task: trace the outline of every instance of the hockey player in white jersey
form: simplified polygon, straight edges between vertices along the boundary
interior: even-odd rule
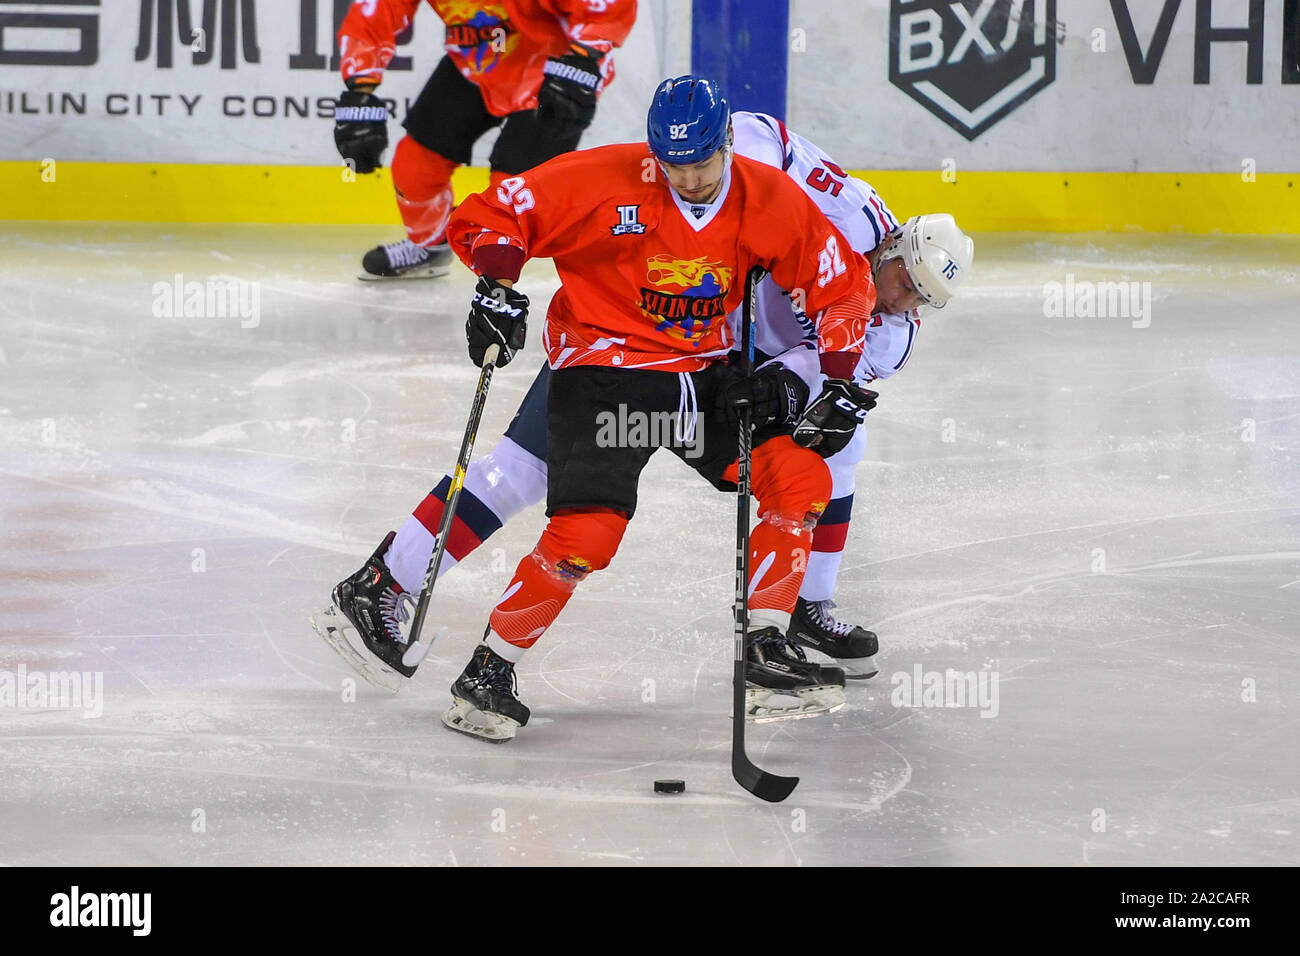
[[[815,145],[764,113],[736,113],[733,120],[738,153],[783,169],[797,181],[857,250],[872,262],[878,294],[863,353],[852,380],[859,386],[895,375],[908,361],[920,326],[918,311],[923,305],[942,309],[970,269],[974,243],[959,230],[949,214],[917,216],[901,226],[871,185],[850,176]],[[798,643],[833,657],[850,678],[865,679],[874,676],[878,637],[867,629],[838,621],[832,616],[834,587],[841,562],[855,494],[855,472],[867,449],[865,421],[848,439],[843,449],[826,459],[834,482],[833,497],[813,533],[812,551],[789,633]],[[768,278],[760,285],[756,347],[765,357],[781,354],[781,363],[802,374],[814,396],[821,393],[824,377],[818,371],[813,330],[798,301]],[[805,345],[803,362],[791,347],[801,341]]]
[[[871,185],[849,176],[813,144],[765,113],[733,112],[734,149],[740,154],[786,171],[873,267],[878,294],[861,359],[852,377],[859,386],[897,374],[910,358],[920,326],[919,308],[942,308],[970,271],[974,244],[947,214],[917,216],[900,225]],[[375,685],[396,691],[418,666],[418,654],[409,654],[401,629],[421,588],[451,482],[447,475],[423,500],[397,532],[389,534],[362,568],[335,588],[334,605],[313,618],[314,627],[360,672]],[[549,371],[544,365],[499,444],[469,467],[448,538],[440,572],[448,571],[515,515],[546,498],[546,399]],[[865,423],[839,436],[840,449],[826,459],[833,478],[833,497],[813,534],[812,553],[788,634],[796,642],[832,657],[848,677],[867,678],[876,674],[877,636],[866,629],[834,620],[832,597],[848,529],[855,492],[855,471],[866,451]],[[825,378],[818,366],[815,330],[794,296],[768,278],[759,287],[755,347],[764,359],[775,356],[807,381],[811,396],[823,396]]]

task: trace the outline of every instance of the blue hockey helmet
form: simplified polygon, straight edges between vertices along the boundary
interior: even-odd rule
[[[662,162],[675,165],[689,165],[706,160],[725,144],[730,120],[729,105],[716,84],[708,79],[691,75],[686,75],[664,81],[656,90],[648,113],[647,126],[648,143],[653,154]]]

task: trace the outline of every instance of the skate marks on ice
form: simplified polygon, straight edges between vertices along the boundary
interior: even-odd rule
[[[1013,604],[1021,598],[1040,592],[1051,585],[1091,580],[1097,573],[1086,569],[1077,571],[1052,572],[1027,576],[1004,582],[993,589],[986,589],[898,612],[870,622],[872,628],[883,628],[917,618],[923,618],[941,610],[972,604],[980,606],[997,603]],[[1172,569],[1229,565],[1282,564],[1292,566],[1300,565],[1300,551],[1286,551],[1204,557],[1197,551],[1170,559],[1110,568],[1108,574],[1115,576],[1143,576],[1144,572]],[[930,554],[942,550],[969,547],[978,542],[952,546],[920,554]],[[1098,644],[1104,647],[1117,642]],[[859,564],[854,570],[868,566]]]
[[[877,810],[889,785],[876,770],[864,800],[809,795],[799,806],[811,819],[806,831],[790,829],[789,812],[774,815],[736,791],[726,770],[722,733],[714,753],[697,753],[692,746],[662,755],[650,763],[631,764],[626,727],[646,715],[559,712],[533,736],[498,749],[449,733],[437,723],[437,710],[426,700],[341,706],[316,692],[294,691],[233,703],[162,696],[133,707],[113,706],[109,720],[76,726],[31,720],[7,729],[0,743],[12,782],[7,791],[25,805],[20,813],[50,839],[27,857],[14,830],[0,840],[6,860],[44,859],[63,842],[80,844],[84,861],[233,862],[280,859],[301,862],[443,862],[451,851],[462,863],[626,861],[789,863],[790,840],[803,860],[829,860],[822,842],[841,819],[844,827]],[[651,780],[670,771],[688,779],[688,792],[668,802],[650,791]],[[103,837],[89,848],[75,836],[86,831]],[[202,810],[207,830],[194,833],[191,817]],[[580,743],[612,739],[612,747],[583,748]]]
[[[490,549],[501,547],[510,566],[533,545],[541,524],[528,515],[501,531],[437,599],[453,635],[396,700],[371,690],[311,632],[304,618],[452,462],[472,381],[462,345],[467,272],[427,298],[349,283],[374,230],[338,232],[111,227],[79,243],[46,242],[1,277],[0,522],[11,546],[0,567],[15,588],[0,597],[0,667],[102,669],[109,705],[100,721],[0,709],[3,812],[0,855],[6,862],[816,863],[1295,864],[1300,815],[1295,749],[1295,499],[1294,255],[1260,259],[1255,244],[1115,239],[1021,244],[991,236],[967,302],[927,322],[906,372],[883,386],[862,471],[839,602],[847,617],[881,632],[880,675],[846,691],[848,706],[836,715],[753,729],[754,758],[805,778],[791,806],[754,806],[727,775],[733,511],[724,496],[702,500],[699,520],[682,521],[680,503],[700,497],[698,477],[658,455],[617,565],[584,591],[519,677],[535,717],[513,742],[497,748],[448,732],[437,720],[502,581]],[[1152,325],[1043,319],[1042,283],[1094,268],[1137,270],[1157,284]],[[261,325],[149,316],[149,284],[222,272],[262,283]],[[891,679],[915,667],[1001,670],[999,719],[968,710],[895,707]],[[536,368],[532,361],[496,381],[482,436],[503,429]],[[688,792],[668,799],[650,791],[655,777],[684,777]],[[1259,427],[1253,444],[1233,432],[1247,416]],[[206,549],[207,573],[191,572],[192,549]],[[1092,810],[1105,809],[1108,831],[1092,832]],[[955,419],[955,443],[940,441],[943,418]],[[1240,700],[1245,678],[1257,682],[1257,702]],[[655,703],[641,701],[645,678],[656,680]],[[1095,548],[1105,549],[1106,572],[1091,571]],[[344,680],[357,682],[355,701],[340,700]]]
[[[540,716],[506,752],[448,732],[437,721],[461,660],[427,661],[404,696],[387,700],[357,680],[355,701],[340,701],[340,681],[355,676],[286,608],[265,623],[245,615],[276,608],[271,592],[308,586],[338,559],[323,553],[304,561],[303,549],[266,539],[243,542],[229,569],[240,578],[259,568],[276,569],[276,581],[265,594],[246,593],[247,606],[219,611],[185,633],[166,634],[192,608],[209,604],[203,592],[177,596],[159,609],[160,632],[139,640],[105,632],[115,614],[99,619],[99,633],[69,642],[90,655],[101,645],[140,678],[124,683],[109,670],[109,708],[100,722],[5,724],[0,753],[23,786],[10,790],[22,807],[19,817],[45,836],[39,847],[0,839],[5,859],[51,859],[95,831],[97,862],[365,862],[460,863],[507,862],[695,862],[738,858],[747,863],[793,863],[788,840],[805,862],[834,860],[834,823],[874,812],[872,799],[893,779],[871,776],[871,786],[843,785],[841,767],[816,768],[820,783],[798,807],[809,815],[806,831],[791,831],[792,819],[759,810],[731,781],[727,768],[725,641],[720,641],[716,674],[702,676],[718,685],[713,712],[702,714],[669,701],[658,711],[597,699],[603,684],[575,667],[556,667],[550,682],[590,706],[573,707],[527,667],[520,676]],[[812,769],[825,751],[827,725],[818,734],[776,737],[766,745],[767,759]],[[670,804],[650,791],[651,780],[668,774],[688,779],[688,792]],[[689,695],[699,658],[665,675]],[[219,590],[228,584],[213,565],[205,579]],[[623,651],[601,662],[611,668],[634,655]],[[197,811],[202,811],[207,830],[193,833]],[[102,607],[108,591],[86,599]],[[414,838],[400,821],[416,820]]]

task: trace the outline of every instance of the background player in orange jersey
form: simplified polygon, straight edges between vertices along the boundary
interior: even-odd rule
[[[527,257],[551,257],[563,283],[550,304],[543,339],[553,373],[548,396],[548,525],[535,549],[521,561],[467,667],[451,688],[455,703],[443,718],[449,727],[491,739],[509,739],[530,715],[515,693],[514,665],[555,620],[582,578],[608,565],[636,508],[638,475],[656,449],[665,446],[719,489],[733,489],[737,451],[735,409],[748,405],[754,420],[753,486],[760,520],[751,535],[750,623],[747,648],[750,713],[798,717],[843,706],[843,670],[810,664],[785,635],[806,564],[810,534],[831,493],[829,472],[814,446],[874,405],[874,395],[846,382],[858,359],[875,295],[868,264],[782,171],[732,154],[729,108],[708,80],[683,76],[660,85],[649,112],[648,143],[611,146],[563,156],[463,203],[447,227],[452,247],[480,276],[467,325],[470,355],[477,365],[495,344],[503,366],[524,343],[528,299],[512,287]],[[726,317],[744,295],[746,273],[760,265],[785,289],[800,290],[816,323],[822,369],[833,379],[811,404],[804,379],[774,359],[744,379],[728,372],[722,360],[732,345]],[[672,430],[609,434],[609,423],[671,417]],[[766,701],[775,694],[799,697],[799,705],[775,711]]]
[[[427,0],[446,25],[445,55],[403,121],[407,132],[395,149],[392,164],[397,203],[407,234],[406,240],[376,247],[363,257],[363,279],[424,278],[447,273],[452,255],[445,242],[445,226],[454,204],[450,177],[456,166],[470,162],[472,145],[492,127],[503,127],[490,156],[492,184],[575,148],[595,113],[597,96],[613,76],[612,49],[622,44],[635,22],[637,0]],[[335,143],[360,174],[376,170],[387,145],[387,109],[374,91],[395,51],[395,38],[411,21],[422,0],[359,0],[350,9],[339,32],[342,73],[347,86],[336,107]]]

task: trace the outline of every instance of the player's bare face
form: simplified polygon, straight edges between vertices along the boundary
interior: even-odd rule
[[[872,314],[884,314],[905,313],[924,304],[925,300],[915,288],[909,276],[903,258],[893,258],[888,260],[876,271],[875,278],[877,289],[876,304]]]
[[[699,163],[686,165],[660,164],[666,175],[672,188],[685,201],[693,203],[707,203],[713,200],[720,190],[725,167],[725,149],[720,149],[707,159]]]

